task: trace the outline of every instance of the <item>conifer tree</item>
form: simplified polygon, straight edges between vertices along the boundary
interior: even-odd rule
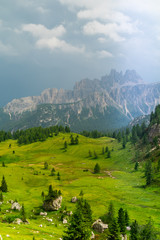
[[[5,167],[5,164],[3,160],[2,165],[2,167]]]
[[[108,152],[109,149],[106,145],[105,152]]]
[[[89,153],[88,151],[89,154],[89,157],[92,157],[92,153],[89,149]]]
[[[76,143],[74,144],[79,144],[79,136],[77,135],[74,142]]]
[[[43,191],[42,190],[41,196],[44,201],[45,195]]]
[[[127,138],[123,137],[123,141],[122,146],[124,150],[126,147],[126,139]]]
[[[139,227],[137,221],[136,220],[131,224],[130,239],[131,240],[139,240]]]
[[[109,149],[107,155],[107,158],[110,158],[111,157],[111,153]]]
[[[111,201],[108,208],[107,219],[108,223],[112,223],[112,222],[114,218],[115,212],[114,207],[112,202]]]
[[[94,168],[94,173],[100,173],[100,167],[98,163],[97,162]]]
[[[139,163],[136,161],[134,168],[135,171],[138,171]]]
[[[128,211],[126,209],[124,213],[125,215],[125,225],[128,226],[129,226],[129,218]]]
[[[8,190],[7,184],[4,176],[3,175],[1,186],[1,191],[3,192],[7,192]]]
[[[81,190],[79,196],[83,197],[84,193],[83,194],[83,190]]]
[[[120,208],[118,212],[118,222],[120,230],[120,232],[123,234],[121,235],[125,235],[126,231],[125,216],[125,214],[123,208]]]
[[[26,215],[25,211],[24,204],[22,205],[21,214],[21,218],[23,222],[26,222]]]
[[[94,151],[94,159],[97,159],[98,157],[96,151]]]
[[[67,149],[67,141],[65,141],[64,144],[64,149]]]
[[[156,240],[158,239],[157,236],[156,232],[154,228],[153,223],[150,217],[147,223],[142,229],[140,232],[140,240]]]
[[[120,240],[121,238],[120,237],[120,233],[118,224],[115,218],[114,218],[112,222],[111,223],[110,225],[109,223],[109,233],[108,240]]]
[[[48,163],[46,162],[44,162],[44,169],[47,170],[48,168]]]
[[[1,191],[0,194],[0,201],[3,202],[3,195]]]
[[[147,186],[150,185],[153,179],[152,172],[152,161],[150,160],[148,161],[147,161],[145,166],[145,170],[146,184]]]
[[[51,171],[51,176],[54,176],[55,174],[55,169],[53,167]]]
[[[65,233],[64,237],[63,235],[63,240],[89,240],[91,235],[91,225],[90,221],[88,221],[89,218],[86,210],[84,210],[86,207],[84,203],[86,201],[82,199],[77,202],[76,209],[71,218],[70,223],[66,232]]]

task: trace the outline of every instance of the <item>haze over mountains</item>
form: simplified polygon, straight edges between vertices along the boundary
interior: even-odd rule
[[[118,128],[126,125],[137,116],[149,114],[154,110],[156,105],[160,103],[160,83],[145,84],[141,76],[138,75],[135,70],[127,70],[124,74],[115,70],[111,70],[110,74],[102,77],[100,80],[96,79],[92,80],[88,79],[84,79],[76,83],[73,90],[55,89],[47,89],[42,92],[40,96],[32,96],[19,99],[15,99],[6,105],[0,112],[0,129],[11,130],[22,129],[35,126],[42,126],[44,127],[59,124],[70,126],[73,131],[91,130],[95,129],[100,130],[106,130]]]

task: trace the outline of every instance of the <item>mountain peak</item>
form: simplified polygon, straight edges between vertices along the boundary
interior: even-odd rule
[[[106,75],[101,78],[102,83],[107,87],[111,88],[116,86],[117,84],[118,86],[129,85],[142,84],[143,82],[142,78],[137,73],[135,70],[126,70],[125,74],[124,75],[122,71],[120,72],[119,72],[114,69],[112,69],[109,75]]]

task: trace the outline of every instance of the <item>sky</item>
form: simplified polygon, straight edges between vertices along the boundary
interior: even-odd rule
[[[84,78],[99,79],[103,76],[109,73],[111,69],[125,72],[126,69],[135,69],[145,82],[158,82],[160,79],[160,8],[159,0],[93,0],[0,0],[0,106],[3,106],[13,99],[28,96],[39,95],[45,88],[56,88],[73,89],[74,83]]]

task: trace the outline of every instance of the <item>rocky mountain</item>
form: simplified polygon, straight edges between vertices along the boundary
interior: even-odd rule
[[[76,83],[73,90],[55,89],[47,89],[42,92],[40,96],[27,97],[19,99],[15,99],[6,105],[0,112],[0,128],[5,130],[10,129],[25,128],[42,125],[44,127],[57,124],[69,125],[73,131],[91,130],[95,129],[100,130],[105,130],[112,129],[124,126],[128,124],[128,122],[141,115],[146,115],[153,111],[156,105],[160,103],[160,83],[149,84],[145,84],[140,76],[133,70],[127,70],[124,74],[115,70],[111,70],[110,74],[102,77],[100,80],[96,79],[92,80],[88,79],[84,79]]]

